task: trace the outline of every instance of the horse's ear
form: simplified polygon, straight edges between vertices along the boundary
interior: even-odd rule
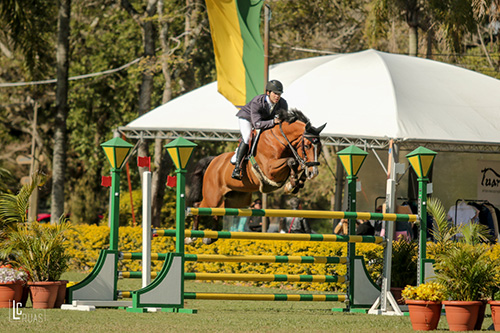
[[[327,123],[324,124],[318,128],[315,128],[316,133],[317,131],[318,136],[325,127]]]

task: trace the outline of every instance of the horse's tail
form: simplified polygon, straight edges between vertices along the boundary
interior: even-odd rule
[[[202,198],[202,190],[203,178],[206,170],[211,162],[216,156],[209,156],[201,159],[195,166],[192,172],[187,175],[186,188],[186,202],[187,206],[192,206],[196,203],[201,202]]]

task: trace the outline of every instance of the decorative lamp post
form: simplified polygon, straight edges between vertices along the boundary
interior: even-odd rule
[[[406,156],[417,175],[419,187],[418,206],[418,214],[420,218],[419,249],[418,272],[418,279],[417,283],[421,284],[425,282],[425,267],[427,231],[427,184],[429,180],[427,177],[437,153],[424,147],[419,147],[412,152],[406,155]]]
[[[356,187],[357,175],[368,153],[353,145],[349,147],[337,153],[337,154],[347,173],[348,193],[348,206],[347,211],[354,212],[356,211]],[[352,304],[354,295],[354,267],[355,247],[355,243],[349,242],[348,247],[348,253],[349,263],[347,275],[349,276],[348,293],[349,300],[348,309],[350,309],[350,305]],[[356,234],[356,219],[350,219],[348,229],[349,236]]]
[[[121,170],[125,163],[130,152],[133,147],[133,145],[118,137],[101,144],[108,160],[111,166],[112,179],[111,192],[112,193],[110,203],[111,208],[110,213],[110,250],[118,250],[118,239],[119,217],[120,176]]]
[[[185,206],[185,179],[186,167],[192,155],[192,153],[197,144],[189,141],[181,137],[179,137],[165,146],[176,168],[175,172],[177,177],[176,200],[176,252],[184,254]]]

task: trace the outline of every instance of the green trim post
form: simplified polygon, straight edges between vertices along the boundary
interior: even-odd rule
[[[110,241],[109,250],[118,250],[118,241],[119,235],[118,231],[119,227],[119,219],[120,197],[120,178],[121,170],[114,168],[111,170],[112,176],[111,197],[110,224]]]
[[[418,214],[420,217],[419,249],[418,270],[418,279],[417,284],[421,284],[425,283],[425,265],[424,261],[426,258],[427,227],[427,184],[429,180],[428,178],[418,178],[419,189],[418,204]]]
[[[419,250],[419,255],[417,277],[417,284],[421,284],[425,282],[426,240],[427,242],[427,185],[429,181],[427,177],[432,167],[435,157],[437,153],[424,147],[419,147],[407,155],[406,156],[417,175],[417,179],[419,184],[418,209],[418,214],[420,218]]]
[[[347,210],[350,212],[356,212],[356,197],[357,175],[368,154],[368,153],[353,145],[352,145],[338,152],[337,154],[347,174],[346,179],[348,183],[348,206]],[[347,268],[347,273],[349,277],[349,283],[347,287],[349,301],[347,304],[346,311],[350,311],[351,306],[354,304],[354,292],[355,271],[354,267],[355,259],[355,244],[351,242],[348,246],[348,252],[349,264]],[[350,218],[349,220],[348,231],[349,235],[356,235],[356,218]]]
[[[352,304],[354,304],[354,286],[355,276],[354,264],[356,252],[356,247],[355,243],[349,243],[348,248],[347,255],[349,260],[349,264],[347,268],[347,274],[349,278],[349,283],[347,287],[349,302],[346,310],[349,311]],[[348,176],[346,177],[348,184],[348,206],[347,210],[350,212],[356,212],[356,188],[357,176]],[[356,219],[349,219],[348,231],[349,235],[356,235]]]
[[[101,145],[111,166],[112,182],[110,204],[111,208],[110,215],[110,250],[118,250],[118,239],[119,217],[119,207],[120,185],[120,173],[122,168],[125,164],[133,147],[133,145],[118,137],[114,138],[101,144]]]
[[[176,252],[184,255],[185,251],[185,246],[184,242],[185,234],[185,179],[186,169],[176,169],[175,172],[177,177],[176,198]]]
[[[176,168],[175,172],[177,180],[176,189],[176,253],[180,256],[182,263],[180,268],[181,280],[180,290],[181,302],[181,306],[174,312],[185,312],[196,313],[196,310],[191,310],[183,309],[184,295],[184,289],[185,267],[184,268],[185,242],[184,238],[185,236],[185,182],[186,168],[192,156],[192,153],[197,144],[180,137],[164,146],[169,154]]]

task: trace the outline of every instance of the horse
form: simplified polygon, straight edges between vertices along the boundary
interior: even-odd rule
[[[251,150],[250,157],[242,169],[242,180],[232,179],[231,174],[234,166],[230,161],[235,152],[227,152],[216,156],[212,156],[201,159],[188,177],[188,188],[187,195],[188,203],[200,207],[241,208],[248,207],[251,203],[252,193],[259,191],[263,193],[269,193],[277,190],[285,186],[285,193],[297,193],[307,179],[311,179],[317,176],[319,163],[318,159],[321,152],[321,142],[319,136],[326,124],[317,128],[312,126],[308,118],[300,110],[293,109],[289,110],[280,110],[277,115],[279,123],[273,127],[252,136],[252,140],[257,140],[255,146],[251,143]],[[193,230],[198,228],[198,219],[194,219]]]

